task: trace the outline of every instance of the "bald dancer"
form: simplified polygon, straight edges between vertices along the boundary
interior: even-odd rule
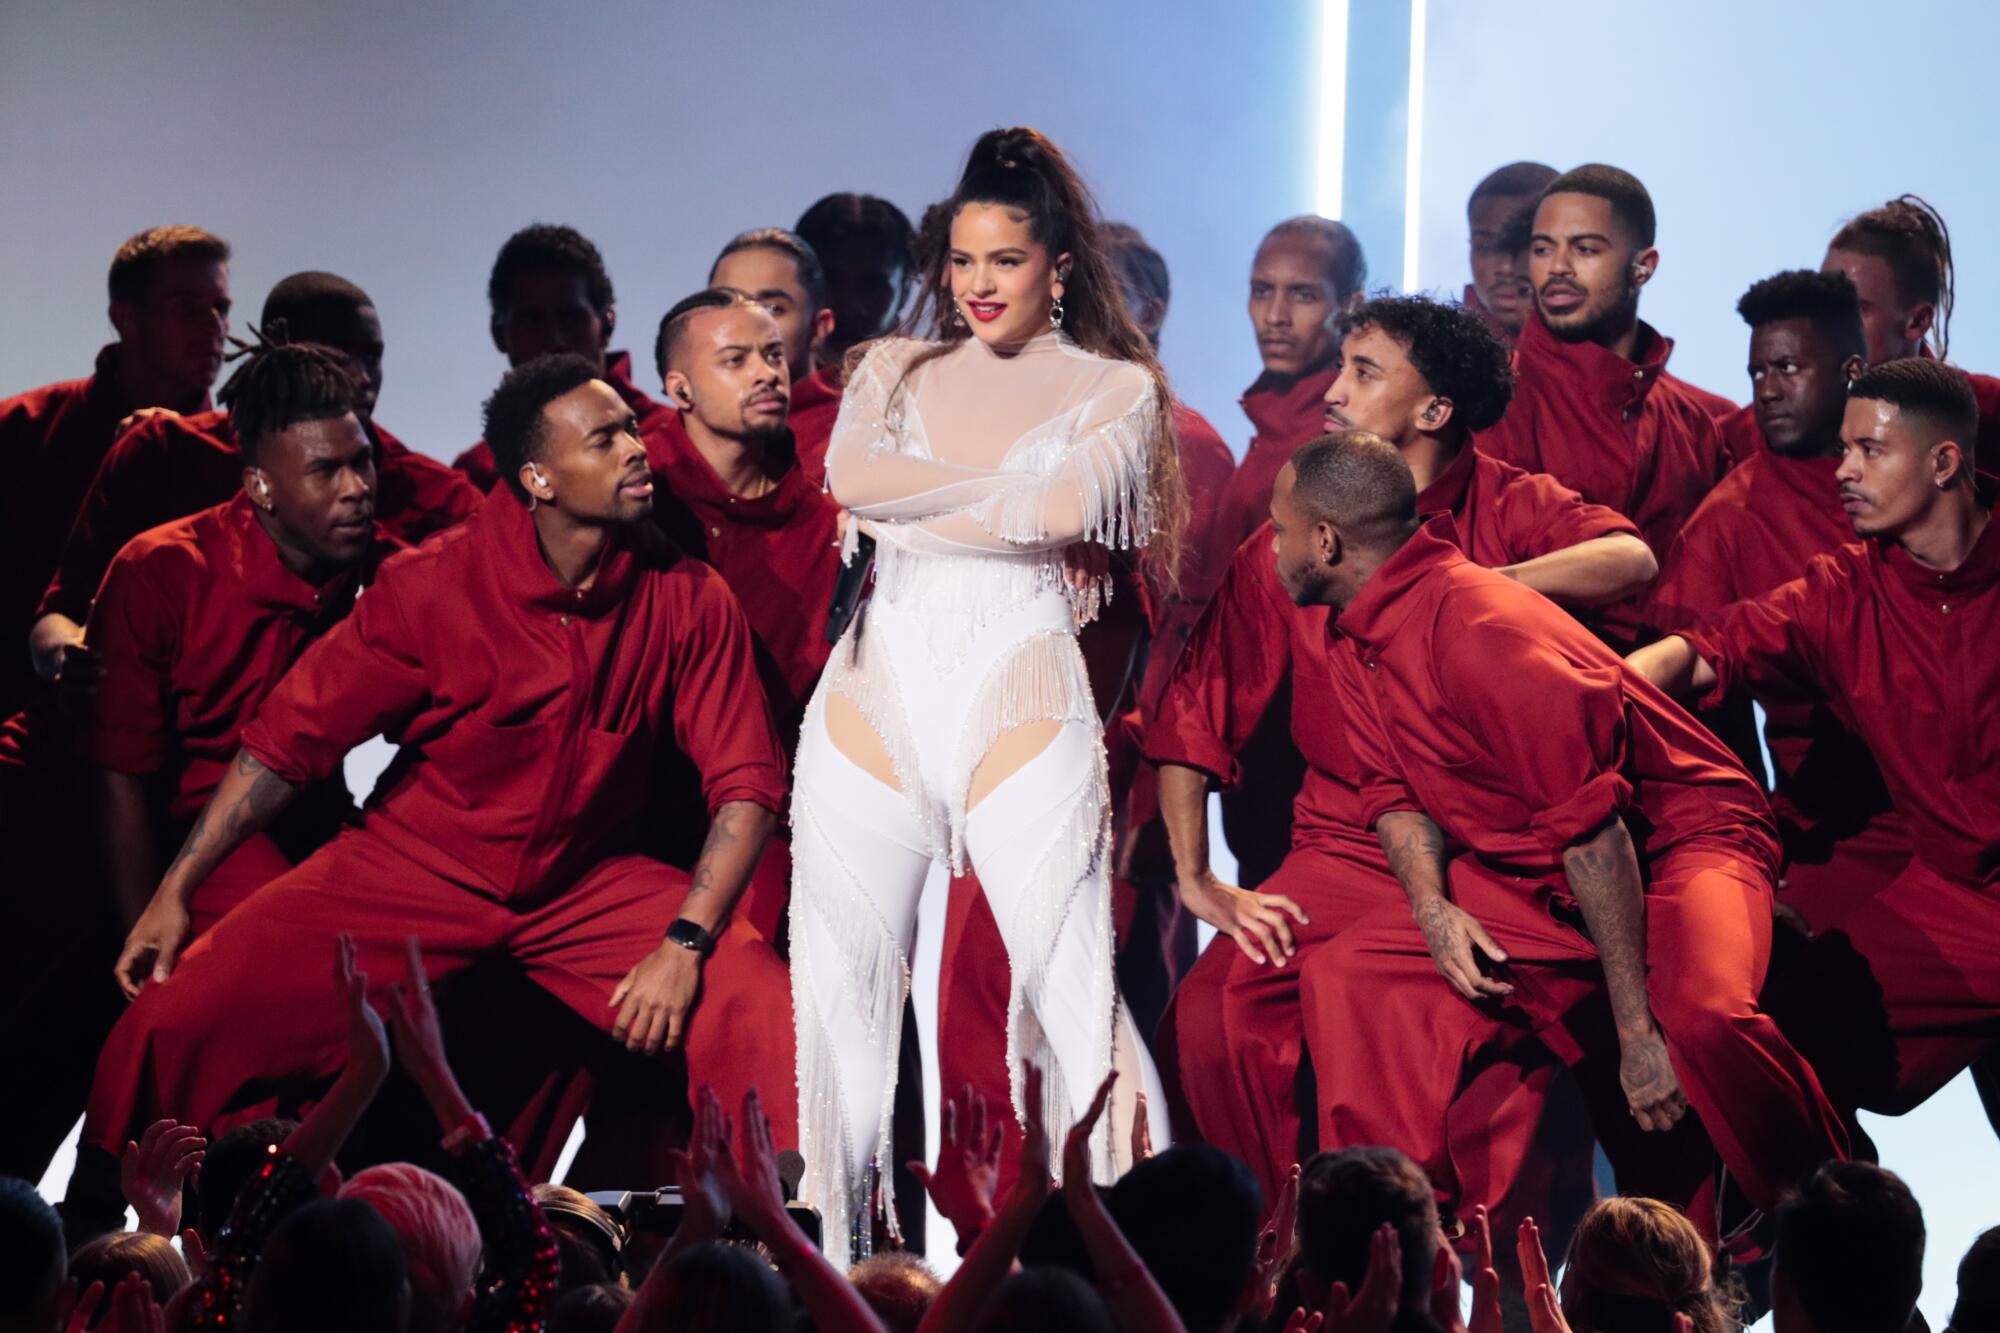
[[[1693,1110],[1733,1179],[1759,1208],[1772,1209],[1790,1181],[1846,1149],[1846,1138],[1811,1069],[1756,1005],[1768,957],[1777,844],[1762,792],[1701,726],[1546,598],[1465,558],[1443,520],[1419,523],[1413,482],[1394,447],[1365,432],[1342,431],[1299,452],[1272,501],[1280,577],[1295,604],[1331,606],[1349,668],[1332,676],[1364,774],[1362,805],[1407,896],[1352,924],[1305,965],[1304,1002],[1339,1032],[1319,1071],[1333,1146],[1396,1142],[1425,1168],[1448,1199],[1460,1189],[1445,1137],[1445,1109],[1479,1058],[1527,1033],[1547,1033],[1596,996],[1608,999],[1615,1033],[1581,1057],[1615,1063],[1629,1113],[1641,1131],[1665,1132]]]

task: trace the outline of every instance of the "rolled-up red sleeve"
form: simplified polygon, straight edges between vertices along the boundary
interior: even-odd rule
[[[73,743],[86,761],[119,773],[145,775],[161,771],[167,760],[174,720],[171,673],[179,636],[178,597],[163,565],[182,554],[170,549],[154,549],[146,560],[130,545],[111,564],[89,614],[85,638],[105,671],[90,707],[79,715]]]
[[[704,797],[710,817],[727,802],[748,800],[779,813],[787,792],[785,761],[765,692],[757,670],[753,640],[745,615],[719,574],[689,562],[696,575],[688,633],[677,635],[672,704],[675,740],[700,773]]]
[[[1438,624],[1436,674],[1442,700],[1493,699],[1498,705],[1463,710],[1457,715],[1493,767],[1511,776],[1514,797],[1529,808],[1529,830],[1554,859],[1632,806],[1633,787],[1624,774],[1629,736],[1622,665],[1584,666],[1571,661],[1519,628],[1486,618],[1458,616],[1447,611]]]
[[[304,785],[333,776],[350,750],[379,734],[394,738],[427,701],[429,690],[417,639],[410,631],[392,576],[387,576],[359,597],[350,616],[306,650],[262,704],[254,720],[244,729],[242,747],[289,784]]]
[[[1811,561],[1805,574],[1762,597],[1732,603],[1700,628],[1684,633],[1699,655],[1716,671],[1717,683],[1697,706],[1710,709],[1739,692],[1774,702],[1812,702],[1822,698],[1823,649],[1830,589],[1837,567],[1833,554],[1820,554]]]
[[[1235,788],[1243,778],[1237,755],[1272,704],[1291,668],[1290,619],[1292,608],[1275,576],[1268,526],[1253,534],[1238,550],[1216,594],[1196,624],[1170,676],[1144,738],[1145,757],[1155,764],[1172,763],[1200,769],[1226,788]]]

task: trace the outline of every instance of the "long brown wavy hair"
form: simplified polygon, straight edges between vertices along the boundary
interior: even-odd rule
[[[1154,381],[1157,409],[1147,485],[1156,525],[1144,544],[1144,570],[1156,588],[1174,589],[1189,505],[1173,430],[1170,390],[1153,346],[1130,317],[1101,230],[1099,211],[1087,186],[1058,147],[1033,127],[988,130],[975,142],[953,194],[925,212],[920,233],[917,296],[896,332],[936,343],[913,359],[905,372],[946,353],[972,334],[963,322],[952,319],[948,272],[951,221],[966,204],[994,204],[1026,216],[1033,238],[1052,258],[1067,252],[1071,263],[1064,281],[1064,332],[1086,351],[1143,367]]]
[[[1696,1333],[1737,1333],[1736,1297],[1715,1283],[1713,1258],[1698,1229],[1671,1206],[1648,1198],[1615,1195],[1594,1205],[1585,1215],[1571,1241],[1560,1293],[1562,1307],[1571,1327],[1593,1333],[1671,1333],[1675,1313],[1688,1314]]]

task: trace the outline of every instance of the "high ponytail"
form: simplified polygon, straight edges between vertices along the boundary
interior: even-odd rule
[[[1941,360],[1947,355],[1949,322],[1954,300],[1955,274],[1948,229],[1942,216],[1932,204],[1916,194],[1905,194],[1877,208],[1861,213],[1843,224],[1830,243],[1828,248],[1873,256],[1888,264],[1894,276],[1899,298],[1909,304],[1930,303],[1935,311],[1930,334],[1934,352]]]
[[[990,129],[975,142],[953,194],[924,212],[918,243],[920,273],[917,294],[897,333],[931,341],[937,346],[913,358],[904,374],[971,337],[968,327],[951,319],[948,268],[951,223],[962,208],[973,203],[997,205],[1026,215],[1033,238],[1051,256],[1070,254],[1070,267],[1064,279],[1064,332],[1088,352],[1141,366],[1154,381],[1157,409],[1147,485],[1156,527],[1145,543],[1143,562],[1148,579],[1159,589],[1175,590],[1188,502],[1172,425],[1172,397],[1152,343],[1131,319],[1107,248],[1099,234],[1100,214],[1089,190],[1060,148],[1033,127]]]

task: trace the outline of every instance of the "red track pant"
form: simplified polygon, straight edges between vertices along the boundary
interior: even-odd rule
[[[403,976],[403,939],[418,936],[432,980],[452,974],[484,955],[511,954],[531,979],[597,1027],[608,1030],[616,1016],[608,998],[624,974],[658,944],[689,884],[688,874],[637,855],[610,858],[548,900],[529,904],[500,902],[437,877],[367,829],[350,831],[248,900],[188,950],[168,983],[148,986],[115,1029],[98,1063],[84,1138],[112,1152],[162,1114],[212,1129],[258,1111],[277,1083],[330,1077],[346,1059],[345,1021],[332,984],[333,939],[342,930],[355,935],[360,965],[380,987]],[[702,995],[685,1037],[692,1083],[712,1083],[727,1104],[752,1084],[761,1087],[780,1146],[796,1142],[792,1041],[788,971],[765,938],[734,921],[705,965]]]
[[[1441,980],[1408,910],[1398,903],[1358,923],[1320,951],[1305,969],[1305,1006],[1338,1037],[1316,1050],[1325,1146],[1392,1144],[1404,1150],[1460,1205],[1489,1201],[1463,1195],[1447,1132],[1445,1110],[1479,1061],[1523,1031],[1543,1033],[1599,995],[1604,982],[1588,937],[1551,911],[1551,883],[1514,878],[1463,857],[1452,866],[1452,896],[1507,951],[1511,962],[1499,972],[1516,987],[1505,1003],[1474,1005]],[[1651,864],[1646,895],[1648,997],[1682,1087],[1719,1155],[1754,1203],[1771,1209],[1783,1189],[1823,1161],[1846,1153],[1846,1133],[1810,1067],[1756,1004],[1771,949],[1771,885],[1761,866],[1721,841],[1670,850]]]

